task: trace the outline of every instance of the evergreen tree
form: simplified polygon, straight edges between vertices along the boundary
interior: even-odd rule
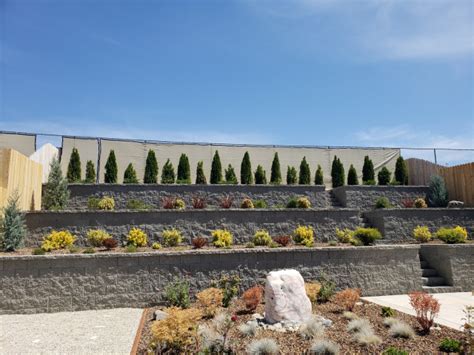
[[[397,159],[396,163],[394,175],[395,181],[399,183],[401,185],[408,185],[408,169],[406,163],[403,158],[401,156]]]
[[[125,184],[137,184],[138,182],[138,180],[136,172],[131,162],[127,167],[124,173],[124,177],[123,182]]]
[[[322,185],[324,184],[323,173],[321,166],[318,163],[318,167],[315,176],[315,185]]]
[[[255,184],[267,184],[266,173],[266,172],[261,165],[258,165],[255,174]]]
[[[212,161],[211,170],[210,183],[213,184],[217,184],[221,183],[222,179],[222,167],[219,154],[217,150],[216,151]]]
[[[253,182],[252,170],[251,165],[250,157],[248,152],[245,152],[241,165],[241,173],[240,171],[241,179],[241,184],[252,184]]]
[[[186,154],[181,154],[179,161],[177,173],[177,183],[180,184],[191,184],[191,180],[190,167],[189,160]]]
[[[51,163],[50,170],[47,183],[45,185],[43,193],[43,208],[47,210],[63,210],[67,205],[69,197],[69,193],[67,180],[63,176],[58,158],[54,158]]]
[[[287,183],[288,185],[292,185],[296,184],[297,180],[297,172],[295,168],[293,167],[288,166],[287,171],[287,179],[286,177]]]
[[[429,189],[427,196],[427,202],[430,207],[446,207],[449,201],[448,197],[448,192],[445,185],[444,180],[441,176],[433,175],[430,180]]]
[[[199,161],[197,165],[196,174],[196,184],[207,184],[207,180],[203,169],[203,161]]]
[[[358,185],[359,183],[358,179],[357,172],[353,165],[351,164],[349,169],[348,172],[347,184],[350,185]]]
[[[362,172],[362,180],[364,184],[370,184],[375,181],[375,177],[374,166],[372,160],[368,157],[370,156],[365,156],[364,158],[364,162]]]
[[[311,174],[309,165],[307,162],[305,157],[304,156],[300,164],[299,180],[299,184],[302,185],[309,185],[311,182]]]
[[[234,169],[230,163],[225,171],[225,182],[228,184],[238,184],[238,182]]]
[[[26,235],[26,225],[24,215],[18,207],[18,202],[19,196],[16,190],[9,198],[6,206],[3,210],[3,218],[0,213],[0,247],[5,251],[14,251],[23,245],[23,241]]]
[[[175,173],[174,168],[172,164],[168,158],[162,170],[161,181],[162,184],[174,184],[175,182]]]
[[[115,155],[114,150],[111,150],[108,157],[105,167],[104,182],[107,183],[117,183],[118,168]]]
[[[381,185],[388,185],[390,182],[391,176],[391,172],[384,166],[379,172],[377,178],[378,176],[378,184]]]
[[[271,174],[270,183],[273,184],[277,185],[281,184],[282,180],[280,165],[278,153],[276,152],[275,151],[274,157],[271,168]]]
[[[77,149],[73,147],[71,154],[67,170],[67,179],[69,183],[76,183],[81,181],[81,163],[79,154]]]
[[[86,175],[85,182],[88,183],[95,183],[96,181],[96,174],[94,164],[91,160],[88,160],[86,166]]]
[[[144,178],[143,182],[146,184],[156,184],[158,181],[158,164],[154,150],[149,149],[147,156],[145,169]]]
[[[335,156],[333,160],[331,172],[331,175],[333,188],[337,187],[342,186],[344,185],[345,175],[343,164],[337,156]]]

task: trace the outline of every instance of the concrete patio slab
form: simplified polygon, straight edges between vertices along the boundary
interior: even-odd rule
[[[126,308],[114,309],[71,312],[13,315],[0,315],[0,354],[130,354],[143,311],[142,309]]]
[[[465,316],[464,311],[466,305],[474,306],[474,295],[470,292],[460,292],[458,293],[446,293],[432,294],[441,304],[439,315],[436,317],[435,322],[460,331],[464,323],[463,319]],[[362,299],[384,306],[388,306],[399,311],[412,315],[416,315],[410,304],[408,295],[392,295],[390,296],[364,297]]]

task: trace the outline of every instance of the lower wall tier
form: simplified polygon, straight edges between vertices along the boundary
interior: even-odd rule
[[[335,228],[356,228],[362,223],[357,210],[306,210],[292,209],[290,210],[188,210],[180,211],[170,210],[135,212],[127,211],[39,212],[27,213],[26,220],[28,231],[28,236],[25,243],[28,247],[40,246],[43,237],[52,230],[67,229],[78,237],[77,245],[85,245],[87,231],[92,228],[100,228],[104,229],[117,239],[124,241],[131,227],[138,227],[145,230],[151,242],[157,241],[161,242],[163,229],[177,228],[182,232],[185,242],[189,243],[192,238],[199,236],[210,236],[212,231],[219,228],[225,228],[231,231],[234,237],[234,243],[244,244],[250,240],[258,229],[267,229],[272,236],[285,235],[290,235],[298,225],[310,225],[314,227],[316,240],[324,242],[336,239]]]
[[[422,286],[418,245],[389,246],[299,249],[254,249],[207,251],[167,252],[127,254],[61,255],[33,256],[0,256],[0,314],[52,312],[123,307],[147,307],[162,303],[163,290],[170,281],[177,277],[188,279],[192,294],[208,287],[222,276],[234,274],[242,278],[241,291],[258,283],[263,283],[268,272],[276,269],[293,268],[300,272],[306,281],[316,280],[322,273],[337,284],[338,289],[349,287],[360,288],[365,296],[401,294],[414,290],[421,290]],[[454,249],[447,255],[455,260],[463,249]],[[472,276],[464,285],[467,289],[473,287]]]

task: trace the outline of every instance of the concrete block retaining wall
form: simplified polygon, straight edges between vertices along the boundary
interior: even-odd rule
[[[30,247],[39,246],[43,237],[52,230],[67,229],[78,237],[77,245],[85,245],[87,231],[92,228],[102,228],[120,240],[124,240],[132,227],[138,227],[144,229],[147,233],[150,241],[161,241],[161,234],[164,229],[177,228],[182,232],[185,240],[189,243],[192,238],[199,236],[210,236],[212,231],[219,228],[226,228],[232,232],[234,237],[234,243],[245,243],[249,241],[257,230],[263,228],[268,230],[272,236],[283,235],[289,235],[299,225],[310,225],[314,227],[317,241],[327,241],[336,239],[335,228],[355,228],[363,224],[357,210],[340,209],[336,210],[309,210],[293,209],[289,210],[239,209],[237,210],[185,210],[181,211],[173,210],[149,211],[103,211],[59,212],[31,212],[26,214],[26,222],[28,230],[28,236],[25,244]]]
[[[356,186],[344,186],[336,188],[331,191],[342,206],[348,208],[355,208],[363,210],[369,210],[374,209],[377,200],[381,197],[386,197],[393,206],[403,207],[401,202],[405,199],[411,199],[413,200],[420,197],[425,198],[426,195],[429,189],[427,186],[384,186],[358,185]]]
[[[122,307],[144,307],[160,304],[165,286],[176,277],[188,279],[193,293],[208,287],[223,275],[236,274],[242,279],[242,289],[261,283],[269,271],[284,268],[294,268],[301,272],[306,281],[316,280],[322,272],[336,283],[338,288],[354,287],[361,288],[364,296],[399,294],[421,289],[421,274],[418,245],[405,246],[387,246],[334,248],[292,249],[256,249],[143,253],[129,254],[117,254],[22,256],[0,256],[0,314],[52,312]]]
[[[70,184],[69,188],[71,193],[68,209],[75,209],[86,210],[89,196],[101,197],[106,196],[111,196],[115,199],[116,209],[125,209],[128,200],[137,199],[157,208],[161,208],[163,198],[168,197],[182,198],[188,206],[192,206],[192,196],[205,196],[210,207],[218,207],[225,194],[233,197],[235,207],[239,207],[241,202],[245,197],[255,200],[264,199],[270,208],[279,205],[285,206],[289,199],[293,197],[306,196],[315,208],[330,208],[329,194],[325,192],[325,186],[279,185],[172,185],[148,184],[127,185],[119,184]]]
[[[413,229],[419,225],[428,227],[432,233],[441,227],[454,227],[458,225],[466,228],[468,232],[468,239],[474,239],[474,208],[456,209],[438,208],[426,208],[424,209],[382,209],[364,212],[363,215],[372,226],[380,230],[384,237],[382,241],[387,243],[405,241],[413,241],[412,233]]]

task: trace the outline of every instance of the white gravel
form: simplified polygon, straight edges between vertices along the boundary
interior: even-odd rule
[[[0,354],[130,354],[143,310],[130,308],[70,312],[17,315],[0,315]]]

